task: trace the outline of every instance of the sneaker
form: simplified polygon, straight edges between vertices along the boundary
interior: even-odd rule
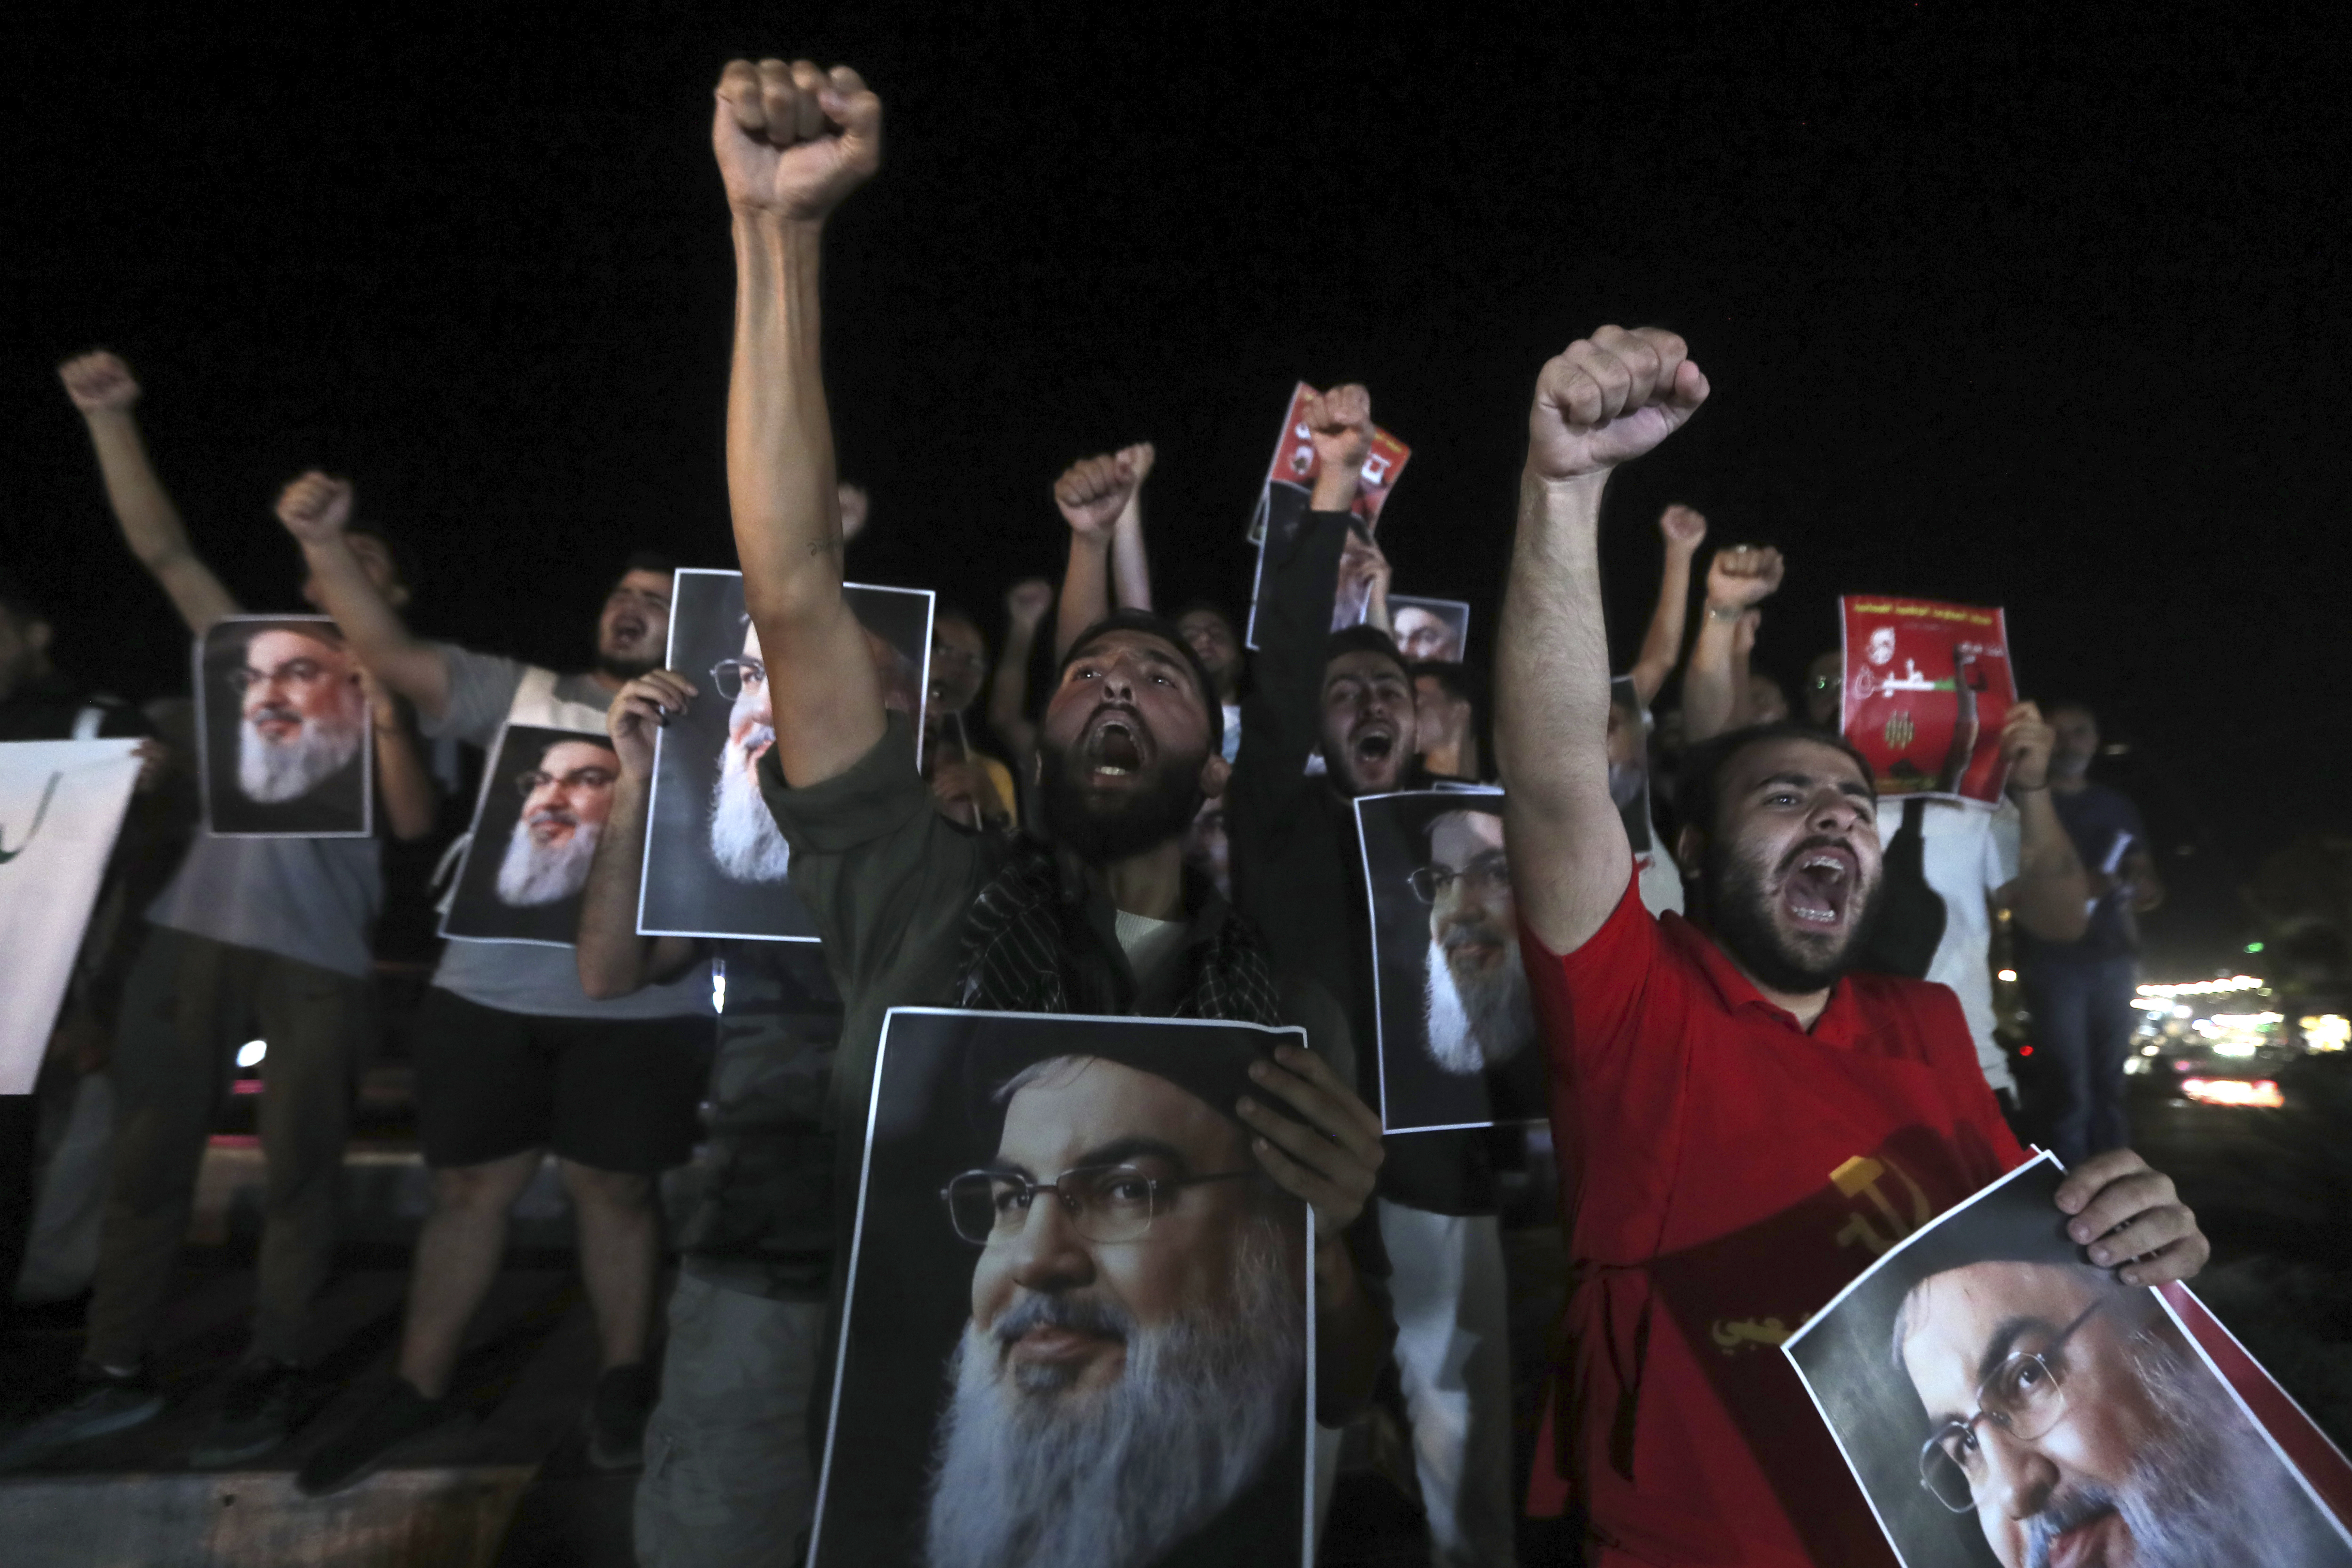
[[[648,1368],[642,1362],[607,1369],[599,1378],[586,1415],[589,1463],[600,1471],[637,1468],[643,1464],[643,1437],[654,1400],[653,1380]]]
[[[455,1419],[460,1413],[446,1399],[428,1399],[404,1378],[395,1378],[391,1388],[354,1423],[322,1446],[297,1473],[296,1487],[303,1495],[315,1497],[340,1490],[375,1472],[410,1443]]]
[[[304,1370],[284,1363],[264,1361],[247,1363],[231,1379],[212,1426],[192,1449],[189,1461],[193,1468],[204,1469],[230,1468],[257,1458],[281,1446],[291,1434],[299,1407],[309,1384]]]
[[[120,1374],[85,1363],[79,1370],[73,1392],[66,1401],[0,1439],[0,1473],[30,1468],[74,1444],[141,1426],[159,1415],[165,1405],[160,1389],[144,1369]]]

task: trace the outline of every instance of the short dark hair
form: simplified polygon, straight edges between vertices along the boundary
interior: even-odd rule
[[[2078,697],[2063,696],[2039,704],[2045,721],[2063,711],[2078,711],[2092,719],[2095,723],[2098,721],[2099,712],[2095,705]]]
[[[1084,630],[1071,644],[1055,668],[1056,684],[1068,667],[1105,636],[1119,632],[1132,632],[1150,637],[1168,645],[1180,655],[1193,677],[1207,718],[1211,752],[1222,753],[1224,736],[1224,715],[1213,681],[1200,658],[1172,623],[1151,612],[1139,609],[1118,609]]]
[[[1840,735],[1823,731],[1791,719],[1730,731],[1687,748],[1681,762],[1675,804],[1685,825],[1697,827],[1711,837],[1717,833],[1720,782],[1730,763],[1751,746],[1785,740],[1799,740],[1835,749],[1852,759],[1875,797],[1875,785],[1870,764],[1858,749]]]
[[[1370,652],[1382,656],[1393,663],[1409,685],[1412,678],[1412,667],[1388,634],[1370,625],[1360,625],[1340,629],[1331,634],[1327,641],[1324,666],[1327,675],[1330,664],[1342,657],[1354,652]]]
[[[1412,663],[1408,673],[1415,680],[1426,676],[1435,681],[1443,691],[1454,700],[1471,704],[1475,708],[1480,706],[1480,696],[1474,672],[1459,661],[1426,660]]]
[[[1179,626],[1187,616],[1203,613],[1217,616],[1238,641],[1243,634],[1241,625],[1223,605],[1205,596],[1191,599],[1176,610],[1171,620]]]
[[[673,577],[677,569],[677,562],[667,555],[651,550],[638,550],[631,552],[625,559],[621,571],[614,581],[632,573],[641,572],[657,574],[666,577]]]

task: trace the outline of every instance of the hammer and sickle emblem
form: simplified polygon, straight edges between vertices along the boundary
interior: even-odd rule
[[[43,792],[30,827],[26,830],[24,839],[13,849],[5,847],[5,825],[0,825],[0,865],[5,865],[22,854],[37,834],[62,775],[53,772]]]
[[[1859,1155],[1843,1163],[1831,1173],[1831,1179],[1843,1196],[1852,1199],[1866,1195],[1888,1228],[1884,1234],[1873,1225],[1866,1211],[1852,1214],[1835,1237],[1841,1247],[1861,1245],[1877,1257],[1931,1218],[1932,1209],[1923,1190],[1898,1165]],[[1891,1173],[1909,1194],[1911,1213],[1907,1222],[1880,1186],[1881,1180]]]

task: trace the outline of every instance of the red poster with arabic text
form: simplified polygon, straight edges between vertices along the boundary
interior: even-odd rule
[[[1310,491],[1320,467],[1305,416],[1307,402],[1318,394],[1316,389],[1302,382],[1296,386],[1286,415],[1281,437],[1266,474],[1265,486],[1283,481]],[[1410,448],[1393,435],[1375,426],[1371,450],[1365,463],[1353,510],[1364,521],[1368,531],[1377,526],[1379,512],[1410,458]]]
[[[1934,794],[1998,805],[2006,781],[2000,740],[2007,713],[2017,699],[2002,609],[1879,595],[1846,595],[1840,600],[1843,643],[1841,732],[1869,760],[1876,788],[1882,795]]]

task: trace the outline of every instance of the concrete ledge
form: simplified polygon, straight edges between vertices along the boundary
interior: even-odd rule
[[[341,1494],[310,1500],[295,1491],[291,1472],[162,1473],[40,1477],[0,1482],[0,1553],[13,1568],[490,1568],[535,1466],[518,1465],[385,1470]]]

